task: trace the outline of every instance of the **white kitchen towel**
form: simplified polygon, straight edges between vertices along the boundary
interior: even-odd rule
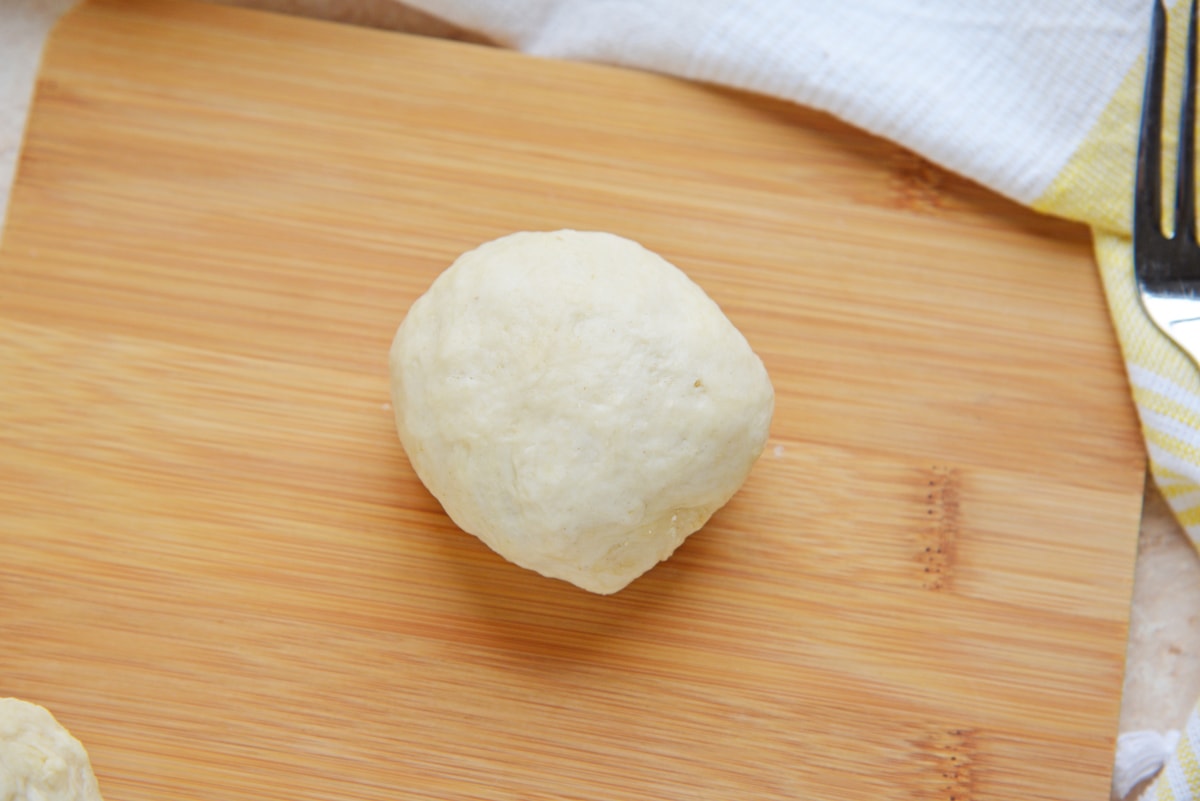
[[[1145,0],[856,0],[409,0],[410,4],[487,35],[499,43],[536,55],[619,64],[773,95],[827,111],[1027,204],[1039,198],[1071,157],[1145,47],[1150,8]]]
[[[1195,367],[1147,321],[1136,299],[1130,245],[1130,208],[1136,129],[1152,0],[694,0],[404,0],[407,4],[529,54],[623,65],[768,94],[824,110],[1038,210],[1084,222],[1093,229],[1099,267],[1142,424],[1153,474],[1167,501],[1194,542],[1200,542],[1200,378]],[[1200,725],[1189,723],[1153,792],[1156,799],[1200,801]],[[1178,84],[1181,23],[1172,14],[1170,72]],[[0,0],[42,10],[69,0]],[[3,84],[8,31],[0,30],[0,90]],[[0,139],[0,181],[4,176],[7,140]]]

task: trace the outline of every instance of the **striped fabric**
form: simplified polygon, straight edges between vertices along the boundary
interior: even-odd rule
[[[1138,302],[1133,271],[1130,225],[1134,164],[1144,76],[1144,59],[1139,59],[1126,74],[1089,133],[1047,190],[1032,204],[1035,209],[1085,222],[1093,228],[1096,255],[1146,442],[1151,470],[1162,493],[1193,542],[1200,543],[1200,377],[1194,364],[1151,324]],[[1169,27],[1168,86],[1181,82],[1185,30],[1182,7]],[[1172,174],[1173,147],[1169,147],[1167,174]],[[1141,8],[1148,14],[1150,3]]]
[[[1151,787],[1143,796],[1144,801],[1192,801],[1200,797],[1200,703],[1192,713],[1176,747],[1175,752]]]

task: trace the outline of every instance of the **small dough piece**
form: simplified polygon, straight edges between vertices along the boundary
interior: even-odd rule
[[[103,801],[86,752],[82,745],[42,707],[14,698],[0,698],[0,801]]]
[[[390,353],[391,392],[399,437],[418,476],[456,524],[514,563],[603,595],[616,592],[669,555],[739,489],[766,443],[775,400],[763,363],[713,300],[680,270],[635,242],[608,233],[567,231],[514,233],[461,255],[413,305],[397,332]]]

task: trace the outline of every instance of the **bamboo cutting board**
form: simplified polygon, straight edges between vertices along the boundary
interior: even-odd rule
[[[217,7],[155,0],[95,0],[67,16],[48,45],[0,256],[0,692],[45,704],[89,747],[106,799],[917,799],[1103,799],[1114,743],[1143,472],[1141,443],[1084,231],[1029,213],[828,117],[767,100],[655,76]],[[686,270],[719,302],[765,360],[779,395],[771,442],[742,492],[674,556],[616,596],[597,597],[511,566],[454,527],[415,478],[395,437],[387,395],[386,348],[406,308],[458,253],[506,232],[569,227],[612,231],[638,240]]]

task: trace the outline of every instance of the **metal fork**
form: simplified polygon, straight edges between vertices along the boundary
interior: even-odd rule
[[[1195,182],[1195,133],[1197,0],[1192,0],[1189,21],[1183,95],[1180,112],[1174,211],[1174,232],[1169,237],[1163,230],[1161,202],[1162,192],[1161,173],[1162,129],[1166,38],[1166,14],[1161,0],[1155,0],[1151,29],[1136,170],[1133,233],[1135,271],[1142,305],[1153,322],[1200,366],[1200,246],[1197,242]]]

